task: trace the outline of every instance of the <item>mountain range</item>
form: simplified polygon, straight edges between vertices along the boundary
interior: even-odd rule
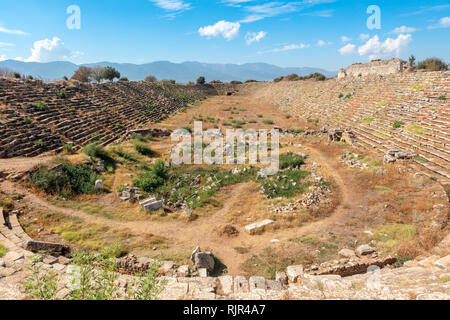
[[[166,61],[159,61],[145,64],[117,63],[103,62],[88,64],[84,64],[84,66],[111,66],[117,69],[121,73],[122,77],[126,77],[132,81],[144,80],[146,76],[151,75],[156,76],[159,80],[166,79],[175,80],[180,83],[186,83],[190,81],[195,81],[198,77],[202,76],[206,77],[207,81],[218,80],[225,82],[234,81],[244,81],[248,80],[269,81],[277,77],[295,73],[300,76],[304,76],[312,73],[319,72],[328,77],[333,77],[338,73],[317,68],[301,67],[284,68],[269,64],[264,63],[230,64],[214,64],[195,62],[174,63]],[[59,80],[66,76],[70,78],[79,66],[70,62],[62,61],[44,63],[28,62],[23,62],[15,60],[0,61],[0,68],[7,68],[13,71],[45,80]]]

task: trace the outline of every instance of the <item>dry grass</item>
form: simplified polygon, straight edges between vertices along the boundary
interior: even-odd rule
[[[122,252],[131,252],[137,248],[164,244],[165,239],[161,238],[148,233],[137,236],[129,232],[113,229],[106,226],[90,223],[86,223],[82,220],[77,218],[67,216],[63,214],[54,212],[39,211],[32,214],[32,219],[25,217],[21,217],[21,223],[25,230],[32,238],[40,240],[66,243],[77,248],[86,248],[92,250],[98,250],[105,247],[111,247],[118,245]]]

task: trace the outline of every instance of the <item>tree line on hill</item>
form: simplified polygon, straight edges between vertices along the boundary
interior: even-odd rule
[[[113,81],[117,79],[120,81],[128,81],[128,78],[122,77],[118,70],[110,66],[105,67],[99,66],[87,67],[89,66],[80,66],[70,79],[73,80],[85,83],[95,82],[100,83],[103,81]],[[449,70],[450,65],[441,59],[434,57],[428,58],[417,63],[414,55],[409,56],[409,65],[413,70],[436,71],[442,71]],[[308,80],[323,81],[327,79],[326,75],[316,72],[305,76],[300,76],[294,73],[286,76],[281,76],[274,79],[273,82],[290,81],[295,81]],[[31,75],[27,76],[6,68],[0,68],[0,77],[4,77],[27,80],[34,80]],[[176,80],[170,80],[164,79],[160,81],[153,75],[150,75],[145,78],[145,82],[160,82],[166,84],[176,84]],[[186,84],[188,85],[203,85],[207,84],[205,76],[200,76],[195,82],[191,81]],[[222,83],[222,81],[215,80],[208,82],[212,84]],[[242,84],[242,81],[231,81],[230,84]],[[246,83],[259,82],[256,80],[251,80],[251,79],[244,82]],[[63,80],[69,80],[66,76]]]

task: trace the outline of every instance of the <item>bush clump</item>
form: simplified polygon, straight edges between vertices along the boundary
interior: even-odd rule
[[[448,65],[442,60],[438,58],[429,58],[420,62],[419,62],[417,67],[419,70],[436,71],[443,71],[448,70]]]
[[[32,103],[32,106],[36,108],[39,111],[47,111],[49,110],[49,106],[46,104],[42,102],[34,102],[36,103]]]
[[[70,163],[63,163],[58,170],[51,170],[45,166],[40,167],[31,177],[31,183],[32,185],[50,195],[58,195],[67,197],[84,194],[95,194],[95,182],[98,178],[97,174],[86,167],[80,166],[76,166]]]
[[[395,129],[400,128],[403,124],[404,126],[404,122],[402,121],[395,121],[393,125],[393,128],[397,128]]]
[[[150,171],[144,174],[138,179],[133,182],[135,187],[140,188],[146,192],[154,192],[156,189],[164,184],[168,178],[168,172],[163,161],[159,161],[155,163]]]
[[[92,158],[100,158],[100,159],[104,158],[107,154],[107,153],[102,146],[97,143],[92,143],[83,148],[83,152],[87,155]]]
[[[290,168],[294,169],[299,167],[305,163],[305,159],[301,156],[291,153],[285,153],[287,154],[282,154],[280,157],[280,169],[285,169]]]
[[[76,152],[73,149],[73,145],[71,144],[64,144],[63,148],[63,152],[67,153],[68,154],[73,154]]]
[[[157,153],[154,151],[144,143],[140,142],[136,142],[134,145],[135,151],[142,155],[150,157],[154,157]]]
[[[265,194],[270,198],[275,198],[282,197],[289,198],[294,196],[298,194],[304,193],[312,184],[309,182],[301,183],[301,179],[302,180],[307,177],[311,173],[305,171],[293,170],[289,170],[278,173],[274,178],[267,180],[263,180],[263,189]]]

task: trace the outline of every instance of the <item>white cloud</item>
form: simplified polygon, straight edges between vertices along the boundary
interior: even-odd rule
[[[323,3],[331,3],[337,0],[304,0],[302,1],[296,1],[284,2],[276,1],[268,2],[263,4],[257,5],[246,6],[245,10],[249,12],[249,15],[242,20],[241,23],[246,23],[258,21],[267,18],[273,17],[279,15],[291,13],[300,11],[306,8],[310,8]],[[330,16],[330,11],[323,14],[326,16]]]
[[[368,55],[371,60],[379,58],[386,58],[394,56],[399,57],[403,52],[407,50],[409,45],[412,40],[412,36],[409,34],[400,34],[396,39],[388,38],[383,42],[380,42],[378,35],[376,35],[370,39],[362,46],[358,48],[358,53],[362,56]]]
[[[333,16],[334,12],[334,10],[330,9],[332,10],[322,10],[305,13],[300,14],[300,16],[309,16],[316,17],[329,18]]]
[[[4,61],[8,59],[7,58],[5,54],[1,54],[0,57],[0,61]]]
[[[261,51],[257,53],[259,54],[270,53],[283,52],[287,51],[303,49],[311,47],[311,45],[307,44],[299,43],[301,44],[294,44],[286,45],[281,48],[276,48],[271,50],[265,51]]]
[[[390,32],[393,34],[397,34],[412,33],[416,31],[417,31],[417,29],[412,27],[408,27],[404,25],[403,26],[395,28],[393,31]]]
[[[438,24],[434,25],[428,27],[428,29],[446,28],[449,28],[450,26],[450,17],[444,17],[440,19]]]
[[[53,40],[47,39],[41,40],[34,42],[34,46],[31,50],[31,56],[23,61],[27,62],[42,62],[57,61],[66,60],[70,58],[75,56],[74,53],[69,50],[59,38],[53,36]]]
[[[327,42],[322,40],[318,40],[317,45],[318,47],[322,47],[327,45],[331,45],[334,43],[330,42]]]
[[[342,42],[348,42],[352,40],[351,38],[344,36],[342,36],[341,39]]]
[[[180,0],[148,0],[153,3],[157,6],[167,11],[182,11],[190,9],[191,7],[190,3],[185,3],[184,1]]]
[[[151,2],[155,4],[155,5],[168,12],[167,14],[163,16],[165,18],[172,19],[179,15],[185,11],[192,9],[191,4],[187,3],[182,0],[148,0]]]
[[[251,2],[254,0],[224,0],[221,2],[229,6],[238,7],[242,7],[242,5],[240,4]]]
[[[445,10],[450,8],[450,5],[438,5],[436,6],[421,8],[421,9],[414,12],[409,13],[405,14],[406,16],[411,15],[419,15],[427,12],[436,11],[440,11]]]
[[[15,45],[15,44],[3,42],[0,42],[0,47],[14,47]]]
[[[255,32],[248,32],[246,35],[246,43],[249,45],[255,42],[259,42],[261,40],[266,37],[267,33],[268,32],[262,31],[261,31],[257,33]]]
[[[8,29],[1,26],[0,27],[0,33],[4,33],[14,35],[19,35],[24,36],[29,35],[29,34],[23,31],[19,30]]]
[[[348,55],[352,54],[356,52],[356,46],[353,44],[350,43],[345,46],[339,49],[338,51],[339,51],[341,55]]]
[[[370,38],[370,35],[368,34],[360,34],[359,39],[362,40],[366,40]]]
[[[225,39],[230,40],[234,38],[239,34],[240,24],[239,22],[235,22],[235,23],[222,20],[218,22],[214,25],[207,26],[199,29],[198,31],[201,36],[208,37],[214,37],[223,36]]]

